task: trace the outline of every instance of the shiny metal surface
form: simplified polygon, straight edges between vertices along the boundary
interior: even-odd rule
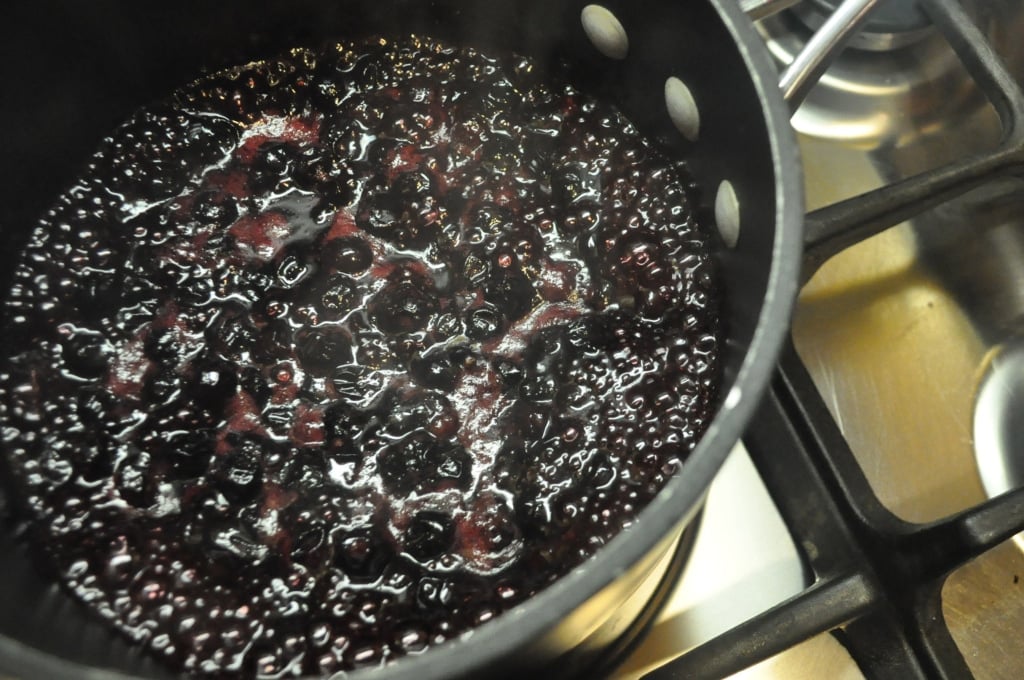
[[[1020,634],[1023,617],[1021,611],[1024,600],[1024,554],[1018,541],[1010,540],[954,573],[947,581],[942,592],[944,613],[954,639],[964,655],[967,664],[978,680],[1015,680],[1020,677],[1024,661]]]
[[[888,53],[846,50],[822,77],[793,118],[794,126],[809,140],[818,140],[825,146],[819,158],[804,158],[809,210],[878,186],[888,174],[900,174],[900,169],[880,167],[904,163],[901,157],[890,152],[914,144],[913,155],[928,157],[922,162],[940,164],[976,148],[993,149],[999,138],[995,114],[972,85],[969,76],[942,37],[933,32],[926,39],[910,47]],[[809,29],[793,15],[785,14],[760,22],[759,29],[773,55],[780,63],[789,63],[811,34]],[[965,129],[968,123],[973,135],[938,141],[928,131]],[[854,165],[856,177],[832,176],[828,154],[837,154],[834,167],[844,173]],[[866,152],[883,149],[888,151],[870,157]],[[980,125],[969,122],[978,117],[985,119]],[[808,161],[819,164],[814,168],[805,167]],[[911,174],[908,167],[901,174]]]
[[[988,495],[994,496],[1024,484],[1024,420],[1019,417],[1024,411],[1024,343],[1017,338],[1006,344],[991,357],[975,401],[974,420],[974,433],[975,451],[983,486]]]
[[[555,629],[541,639],[528,652],[542,658],[556,659],[556,663],[567,663],[570,659],[595,657],[621,636],[640,615],[646,603],[650,601],[669,565],[686,523],[682,523],[677,531],[666,536],[651,552],[561,621]]]
[[[937,519],[983,501],[987,494],[977,462],[1000,457],[1006,470],[1019,470],[1012,443],[1021,443],[1010,417],[1024,384],[1024,367],[1019,347],[1024,309],[1024,197],[1018,182],[1000,182],[983,188],[855,246],[830,260],[802,291],[792,333],[798,351],[881,501],[903,519],[921,522]],[[836,65],[793,120],[801,135],[810,209],[940,165],[970,151],[993,147],[1001,135],[997,119],[941,38],[935,34],[919,44],[891,54],[855,54]],[[943,591],[943,611],[953,636],[977,678],[1018,678],[1024,661],[1020,632],[1024,626],[1024,542],[1018,537],[952,574]],[[1022,3],[987,3],[977,14],[1018,79],[1024,72],[1024,60],[1019,39],[1024,23]],[[773,41],[773,50],[781,55],[786,38]],[[1024,483],[1019,475],[1008,475],[1007,485]]]
[[[700,528],[691,558],[673,595],[641,644],[614,676],[614,680],[635,680],[648,671],[805,588],[805,579],[795,546],[744,449],[739,445],[730,455],[709,491]],[[795,666],[787,666],[783,659],[803,658],[808,652],[802,645],[741,674],[746,678],[792,678]],[[810,646],[823,651],[828,663],[835,663],[836,654],[849,658],[838,644],[829,645],[827,640]]]
[[[807,42],[803,49],[796,53],[785,69],[780,79],[780,86],[784,98],[790,105],[793,110],[800,106],[807,94],[831,62],[869,17],[872,9],[878,4],[879,0],[844,0]]]
[[[870,20],[863,30],[852,36],[848,43],[850,47],[865,50],[887,52],[913,44],[933,33],[932,27],[926,25],[920,28],[911,28],[907,30],[877,29],[872,28]],[[794,12],[806,26],[815,31],[822,26],[827,16],[818,3],[803,3],[794,7]],[[889,7],[888,3],[882,7]]]
[[[760,20],[789,8],[799,3],[802,0],[740,0],[740,8],[753,20]]]
[[[827,262],[802,291],[792,328],[795,346],[881,502],[907,521],[926,522],[950,515],[1024,481],[1024,429],[1013,416],[1024,408],[1024,191],[1017,181],[992,184],[850,248]],[[1001,133],[997,117],[941,36],[932,30],[915,43],[887,53],[847,50],[809,94],[794,118],[803,156],[809,210],[949,162],[968,153],[995,148]],[[775,567],[797,557],[764,556],[765,542],[782,541],[793,550],[784,529],[769,530],[778,519],[770,502],[758,506],[757,481],[743,480],[742,454],[735,454],[711,492],[702,535],[678,592],[646,641],[615,678],[632,680],[648,669],[792,592],[798,583],[772,581]],[[942,592],[944,616],[953,637],[977,679],[1018,678],[1024,665],[1024,536],[1017,536],[949,575]],[[749,680],[864,677],[834,637],[824,633],[733,677]],[[984,3],[974,10],[979,25],[989,34],[1019,80],[1024,76],[1024,3]],[[811,32],[788,12],[763,20],[759,28],[780,63],[789,63]],[[707,540],[714,525],[745,542],[742,571],[735,568],[736,554]],[[750,508],[761,524],[746,532],[745,516],[735,504]],[[761,587],[751,591],[749,577],[760,578]],[[707,623],[700,618],[711,611],[721,614]]]

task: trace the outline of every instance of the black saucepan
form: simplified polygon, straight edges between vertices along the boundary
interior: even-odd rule
[[[636,612],[628,596],[644,592],[682,528],[693,518],[715,473],[742,433],[770,377],[785,330],[798,281],[803,213],[802,178],[797,148],[771,59],[735,0],[603,0],[620,20],[630,40],[625,60],[609,60],[591,45],[579,21],[585,0],[505,0],[498,2],[439,0],[267,0],[263,2],[119,2],[97,0],[87,3],[37,2],[5,6],[0,66],[3,101],[0,108],[0,189],[1,284],[6,288],[16,252],[50,202],[72,181],[101,138],[136,109],[194,78],[204,68],[216,68],[271,56],[293,46],[316,46],[333,39],[373,34],[421,34],[498,51],[513,50],[543,61],[566,60],[579,86],[614,100],[648,136],[662,139],[672,151],[686,157],[701,189],[701,201],[711,222],[717,189],[727,179],[738,198],[740,232],[735,248],[722,244],[717,255],[724,283],[726,343],[720,409],[701,442],[681,470],[632,526],[585,564],[527,602],[460,639],[372,673],[393,678],[522,676],[528,672],[565,677],[579,658],[605,644]],[[168,674],[61,593],[24,553],[9,521],[0,527],[0,677],[112,677],[111,671],[141,676]],[[671,123],[665,104],[665,79],[675,76],[689,86],[700,112],[699,138],[690,143]]]

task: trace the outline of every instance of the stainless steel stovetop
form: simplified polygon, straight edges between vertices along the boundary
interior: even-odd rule
[[[1013,418],[1024,403],[1024,192],[1016,178],[991,182],[852,247],[829,260],[803,288],[793,323],[793,345],[880,502],[897,517],[912,522],[928,522],[946,517],[1024,483],[1024,421]],[[808,209],[812,210],[996,146],[1001,138],[1000,119],[939,31],[924,29],[896,48],[884,36],[843,52],[792,119],[803,152]],[[672,598],[649,635],[614,677],[634,678],[803,589],[808,581],[791,537],[744,450],[739,446],[712,487],[694,554]],[[1024,539],[1017,535],[951,573],[942,589],[942,616],[970,671],[978,678],[1018,678],[1024,668]],[[860,678],[865,676],[833,634],[822,633],[737,675],[743,678]],[[1018,81],[1024,79],[1024,2],[967,3],[967,8]],[[774,55],[785,64],[810,34],[806,20],[789,11],[758,24]]]

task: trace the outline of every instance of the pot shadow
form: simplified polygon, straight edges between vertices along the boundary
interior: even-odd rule
[[[740,445],[731,453],[709,490],[699,531],[690,561],[664,610],[635,650],[613,676],[614,680],[632,680],[804,590],[809,583],[796,548],[789,533],[745,449]]]
[[[613,680],[635,680],[695,647],[728,631],[737,625],[787,599],[789,595],[778,596],[780,591],[766,585],[792,581],[793,564],[781,561],[767,566],[745,579],[730,586],[724,598],[722,591],[713,592],[680,612],[666,618],[659,619],[650,629],[641,646],[613,676]]]

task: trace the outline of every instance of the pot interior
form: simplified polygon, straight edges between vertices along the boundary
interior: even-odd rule
[[[704,223],[713,226],[715,194],[722,180],[730,181],[739,200],[739,238],[735,248],[720,247],[718,256],[724,288],[723,398],[736,383],[762,317],[777,252],[776,216],[781,182],[799,183],[801,177],[777,178],[778,163],[759,90],[740,49],[712,2],[604,3],[621,20],[629,39],[629,56],[620,62],[605,57],[592,46],[579,22],[584,1],[516,0],[493,2],[344,0],[277,0],[260,3],[220,2],[126,3],[103,0],[89,3],[25,2],[8,8],[2,39],[8,56],[0,65],[5,94],[0,120],[4,152],[0,157],[0,285],[6,290],[16,253],[50,203],[72,182],[102,138],[140,106],[155,101],[203,72],[275,55],[295,46],[314,47],[336,39],[416,33],[493,52],[516,51],[547,65],[564,62],[578,87],[614,101],[646,135],[686,161],[694,177]],[[14,640],[65,660],[150,676],[167,675],[159,666],[93,620],[37,570],[5,524],[0,540],[0,637],[0,652]],[[646,525],[644,515],[635,532],[652,534],[633,543],[649,550],[669,524],[694,508],[714,470],[741,432],[734,422],[699,448],[695,455],[716,459],[692,479],[675,479],[674,515]],[[665,105],[665,79],[675,76],[690,88],[700,113],[699,138],[690,142],[673,126]],[[580,600],[601,586],[600,575],[567,585],[564,601]],[[537,607],[552,605],[541,594]],[[753,359],[771,364],[771,355]],[[596,559],[612,559],[605,549]],[[34,676],[22,666],[19,676]]]

